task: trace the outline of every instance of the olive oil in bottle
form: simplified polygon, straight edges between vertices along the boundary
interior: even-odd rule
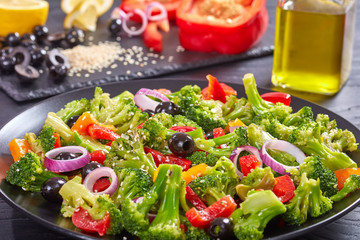
[[[355,1],[349,8],[343,11],[326,13],[313,11],[303,11],[296,9],[286,9],[280,6],[277,7],[274,58],[272,79],[272,83],[277,86],[303,91],[329,95],[334,94],[339,91],[341,87],[349,77],[351,67],[355,14]]]

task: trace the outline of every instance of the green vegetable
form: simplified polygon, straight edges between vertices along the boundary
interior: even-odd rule
[[[68,103],[60,110],[55,114],[63,120],[63,122],[67,123],[67,122],[72,116],[79,115],[87,111],[89,111],[90,107],[90,104],[88,100],[84,98],[83,98],[79,100],[74,100]]]
[[[47,180],[53,177],[60,177],[66,179],[68,177],[53,173],[44,168],[44,167],[39,156],[32,152],[27,152],[24,156],[20,158],[20,160],[12,164],[7,172],[6,180],[11,184],[15,185],[20,187],[26,191],[40,192],[42,184]]]
[[[188,157],[186,158],[189,159],[192,163],[192,165],[197,165],[203,163],[207,164],[209,166],[214,166],[218,160],[218,157],[211,153],[207,153],[203,151],[197,151]]]
[[[360,188],[360,176],[358,175],[350,175],[350,177],[345,181],[344,186],[341,190],[334,195],[330,197],[331,200],[335,202],[337,202],[341,200],[347,196],[350,193]]]
[[[244,202],[242,202],[239,209],[235,210],[231,216],[234,226],[234,232],[236,236],[239,240],[246,240],[263,239],[263,232],[266,226],[270,220],[286,211],[286,208],[275,195],[271,190],[266,190],[262,191],[250,191]]]
[[[45,121],[44,127],[52,127],[56,133],[58,133],[65,144],[69,145],[73,144],[74,140],[73,132],[72,132],[67,124],[58,116],[54,113],[53,112],[49,112]]]
[[[224,105],[223,109],[223,113],[225,121],[227,122],[231,120],[235,120],[237,118],[247,125],[251,123],[255,114],[250,103],[244,98],[236,99],[236,96],[232,95],[233,96],[228,97],[227,101]]]

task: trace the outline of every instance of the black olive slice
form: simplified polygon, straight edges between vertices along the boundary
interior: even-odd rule
[[[21,64],[19,64],[15,66],[15,71],[20,81],[24,83],[30,83],[39,78],[40,74],[38,70],[31,66],[30,65],[24,66]]]

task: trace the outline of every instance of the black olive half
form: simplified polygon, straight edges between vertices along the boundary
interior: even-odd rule
[[[21,41],[21,37],[20,37],[19,33],[15,32],[16,33],[10,33],[6,36],[4,40],[4,44],[7,46],[16,46],[20,45]]]
[[[66,182],[66,180],[62,178],[58,177],[53,177],[44,182],[41,187],[41,195],[47,200],[51,202],[57,203],[61,203],[63,199],[59,193],[59,191],[61,188]]]
[[[170,101],[166,102],[161,102],[157,105],[155,109],[155,113],[166,113],[170,114],[174,116],[179,114],[180,110],[179,106],[172,102],[168,102]]]
[[[19,64],[15,66],[15,71],[20,81],[24,83],[30,83],[39,78],[40,76],[40,74],[38,70],[33,67],[29,65],[25,66],[21,64]]]
[[[169,148],[173,154],[174,154],[180,157],[185,157],[188,155],[192,154],[195,150],[195,143],[193,139],[188,134],[179,132],[178,133],[174,133],[171,137],[168,142]]]
[[[65,67],[69,69],[70,68],[70,64],[68,58],[58,50],[56,49],[52,49],[54,50],[49,51],[46,59],[46,64],[49,69],[52,66],[60,65],[64,65]]]
[[[56,45],[60,45],[61,41],[65,39],[65,33],[63,32],[58,32],[56,33],[50,34],[47,38],[47,39],[51,44]]]
[[[16,59],[16,64],[20,64],[24,67],[30,64],[31,60],[31,57],[29,51],[25,47],[21,46],[18,46],[14,48],[13,49],[9,55],[12,56],[14,56]]]
[[[85,179],[86,176],[92,171],[97,168],[102,167],[103,167],[103,165],[97,162],[93,162],[95,161],[91,162],[90,162],[83,167],[81,173],[83,179]]]
[[[226,240],[227,239],[236,239],[233,232],[233,225],[229,218],[225,218],[219,217],[221,218],[217,218],[212,221],[208,232],[212,239]]]

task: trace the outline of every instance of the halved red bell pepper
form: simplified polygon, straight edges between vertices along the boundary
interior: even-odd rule
[[[179,27],[179,34],[180,44],[186,49],[194,51],[209,52],[215,51],[224,54],[235,54],[246,51],[256,44],[264,34],[268,25],[268,16],[266,8],[266,0],[232,1],[219,1],[218,5],[214,5],[212,1],[183,0],[176,13],[177,17],[177,24]]]
[[[88,132],[91,137],[95,139],[101,139],[113,141],[119,138],[121,136],[107,128],[100,126],[96,124],[90,124],[88,127]]]
[[[142,10],[145,11],[148,4],[155,1],[151,0],[123,0],[121,4],[120,3],[120,8],[127,13],[128,12],[132,12],[137,8]],[[176,16],[176,11],[178,8],[182,0],[161,0],[160,3],[164,6],[167,11],[169,20],[174,20]],[[158,12],[154,11],[154,15]],[[137,21],[137,18],[132,20]]]
[[[232,197],[228,195],[222,198],[205,209],[199,211],[194,207],[189,210],[185,214],[192,226],[200,228],[207,228],[209,227],[212,220],[219,217],[224,217],[226,218],[230,216],[236,208],[237,207],[236,203]]]
[[[203,210],[207,208],[207,206],[205,204],[196,194],[189,186],[186,186],[186,194],[185,196],[188,201],[197,209],[199,210]]]
[[[286,93],[280,92],[269,92],[261,95],[262,98],[267,101],[271,102],[275,104],[278,103],[282,103],[287,106],[289,106],[291,102],[291,95]]]
[[[165,155],[158,151],[147,147],[144,147],[144,150],[146,154],[150,153],[152,156],[157,167],[161,164],[174,164],[178,165],[182,167],[183,171],[187,171],[190,167],[191,165],[191,161],[187,159],[178,157],[179,156],[171,155]]]
[[[295,188],[294,184],[291,178],[287,175],[282,175],[284,176],[277,177],[275,178],[275,182],[274,186],[272,190],[282,203],[284,203],[288,201],[294,197],[295,193],[294,194]]]
[[[107,211],[106,213],[102,219],[96,220],[92,218],[88,211],[81,207],[78,207],[74,212],[72,217],[72,221],[75,226],[85,232],[92,233],[97,233],[101,236],[105,235],[106,232],[110,225],[110,215]]]
[[[247,155],[239,158],[239,160],[241,171],[245,177],[246,176],[252,171],[252,170],[261,165],[261,161],[254,155]]]

